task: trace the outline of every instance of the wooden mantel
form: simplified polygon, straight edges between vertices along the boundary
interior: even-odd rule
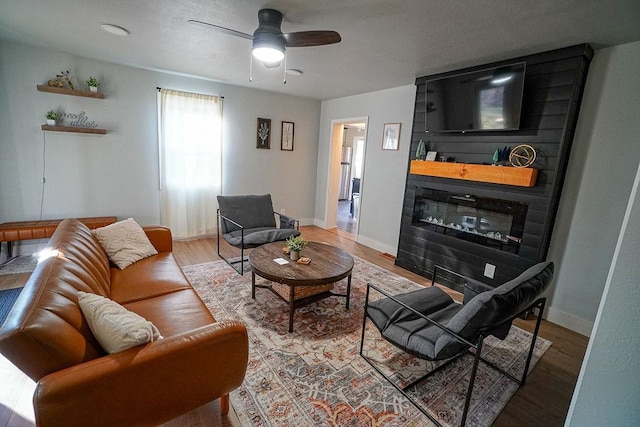
[[[457,163],[411,160],[410,173],[412,174],[446,178],[509,185],[525,187],[535,187],[538,170],[533,168],[517,168],[509,166],[500,166]]]

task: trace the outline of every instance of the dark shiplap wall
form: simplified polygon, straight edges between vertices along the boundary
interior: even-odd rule
[[[589,45],[584,44],[524,57],[416,79],[416,97],[410,160],[414,159],[418,142],[422,139],[427,145],[429,151],[438,151],[438,156],[451,157],[462,163],[491,163],[494,150],[507,146],[514,147],[520,144],[530,144],[536,149],[538,156],[533,166],[539,170],[536,187],[526,188],[415,175],[408,173],[407,177],[397,260],[395,264],[429,277],[435,263],[488,283],[497,285],[516,276],[529,266],[545,259],[556,213],[588,67],[593,52]],[[425,133],[425,82],[432,79],[520,61],[526,61],[526,69],[520,131],[453,133]],[[426,187],[458,193],[516,201],[528,204],[528,211],[520,251],[516,255],[412,226],[412,217],[416,187]],[[497,265],[494,280],[483,276],[485,263]]]

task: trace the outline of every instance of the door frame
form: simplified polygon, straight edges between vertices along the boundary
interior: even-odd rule
[[[335,119],[331,121],[331,130],[330,137],[331,145],[330,149],[327,179],[324,219],[326,229],[337,228],[337,214],[340,178],[340,168],[341,150],[343,142],[344,132],[344,125],[351,124],[356,122],[365,124],[364,135],[364,147],[360,195],[361,193],[360,206],[362,206],[362,188],[364,180],[366,156],[368,125],[369,117],[365,116],[362,117],[356,117],[340,119]],[[358,225],[356,229],[356,242],[360,222],[358,217]]]

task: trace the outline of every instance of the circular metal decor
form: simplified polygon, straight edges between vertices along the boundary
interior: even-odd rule
[[[527,167],[534,163],[536,156],[536,150],[532,146],[525,144],[516,146],[510,153],[509,158],[510,163],[515,167],[522,168]]]

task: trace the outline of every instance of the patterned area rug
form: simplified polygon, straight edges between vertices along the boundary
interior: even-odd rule
[[[0,326],[3,324],[10,311],[21,292],[23,288],[12,288],[14,289],[0,290]]]
[[[266,289],[256,289],[256,300],[251,300],[251,273],[241,276],[222,261],[212,262],[184,268],[185,273],[218,321],[240,318],[248,327],[250,344],[249,366],[243,385],[231,394],[231,402],[242,424],[256,426],[428,426],[433,424],[361,358],[359,352],[366,284],[370,282],[379,285],[393,294],[416,289],[419,285],[354,256],[351,308],[346,311],[344,298],[331,297],[296,310],[294,320],[294,333],[288,333],[288,305]],[[472,358],[466,355],[457,362],[421,383],[410,392],[444,425],[459,425]],[[481,363],[475,385],[467,423],[476,426],[489,426],[518,388],[516,384]],[[398,384],[406,385],[421,376],[434,365],[407,355],[385,342],[368,321],[364,351],[384,370],[394,374]],[[517,376],[522,372],[528,346],[530,334],[513,326],[505,341],[486,339],[482,355]],[[531,368],[552,343],[538,337]],[[346,287],[346,279],[336,285],[336,292],[343,293]],[[267,281],[257,277],[258,283]]]

